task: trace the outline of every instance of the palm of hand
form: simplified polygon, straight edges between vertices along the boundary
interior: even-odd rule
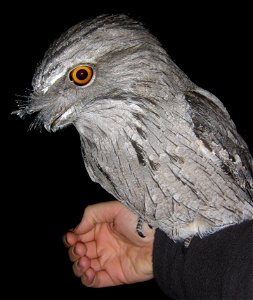
[[[136,226],[137,217],[119,202],[114,201],[95,205],[88,207],[80,224],[73,233],[68,233],[65,238],[70,246],[69,254],[71,259],[74,263],[73,267],[75,275],[81,277],[82,283],[88,286],[99,287],[117,285],[124,283],[130,283],[147,280],[153,278],[152,269],[152,251],[153,247],[154,231],[145,227],[146,238],[139,237],[135,230]]]

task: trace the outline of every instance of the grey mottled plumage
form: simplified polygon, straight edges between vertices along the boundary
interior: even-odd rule
[[[27,114],[38,113],[32,125],[36,127],[43,125],[48,131],[55,131],[73,123],[80,134],[84,163],[91,178],[119,200],[130,208],[151,226],[162,228],[174,241],[183,240],[197,234],[203,236],[233,224],[253,218],[253,198],[252,159],[246,144],[237,132],[235,126],[223,105],[215,96],[195,85],[172,61],[156,39],[139,23],[125,16],[100,16],[95,19],[83,22],[71,28],[51,45],[35,74],[33,81],[34,92],[30,96],[27,103],[20,104],[18,114],[22,117]],[[75,84],[68,74],[79,65],[89,66],[93,71],[92,78],[89,83],[83,86]]]

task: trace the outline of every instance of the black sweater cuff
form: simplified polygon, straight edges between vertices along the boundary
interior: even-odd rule
[[[243,223],[229,227],[208,236],[202,239],[198,237],[194,237],[191,242],[189,248],[185,248],[182,243],[174,243],[165,233],[158,229],[155,234],[155,238],[153,254],[153,266],[154,276],[163,291],[172,298],[177,299],[253,299],[253,221],[248,221]]]

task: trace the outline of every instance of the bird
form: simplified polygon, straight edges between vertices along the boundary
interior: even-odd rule
[[[158,40],[141,22],[123,14],[102,15],[82,21],[70,28],[51,44],[37,68],[32,81],[33,90],[25,100],[18,102],[18,108],[14,113],[23,118],[28,115],[36,114],[30,128],[45,129],[50,132],[55,132],[70,125],[74,126],[80,135],[81,151],[85,167],[91,179],[102,186],[105,190],[135,213],[138,218],[136,228],[139,235],[144,237],[143,224],[147,223],[152,228],[159,228],[175,242],[186,241],[194,236],[204,237],[229,226],[253,219],[253,161],[248,146],[238,132],[234,123],[222,102],[210,92],[198,86],[178,67]]]

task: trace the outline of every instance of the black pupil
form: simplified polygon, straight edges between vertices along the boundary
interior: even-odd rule
[[[85,80],[87,78],[88,74],[88,73],[85,69],[81,69],[77,71],[76,76],[79,80]]]

